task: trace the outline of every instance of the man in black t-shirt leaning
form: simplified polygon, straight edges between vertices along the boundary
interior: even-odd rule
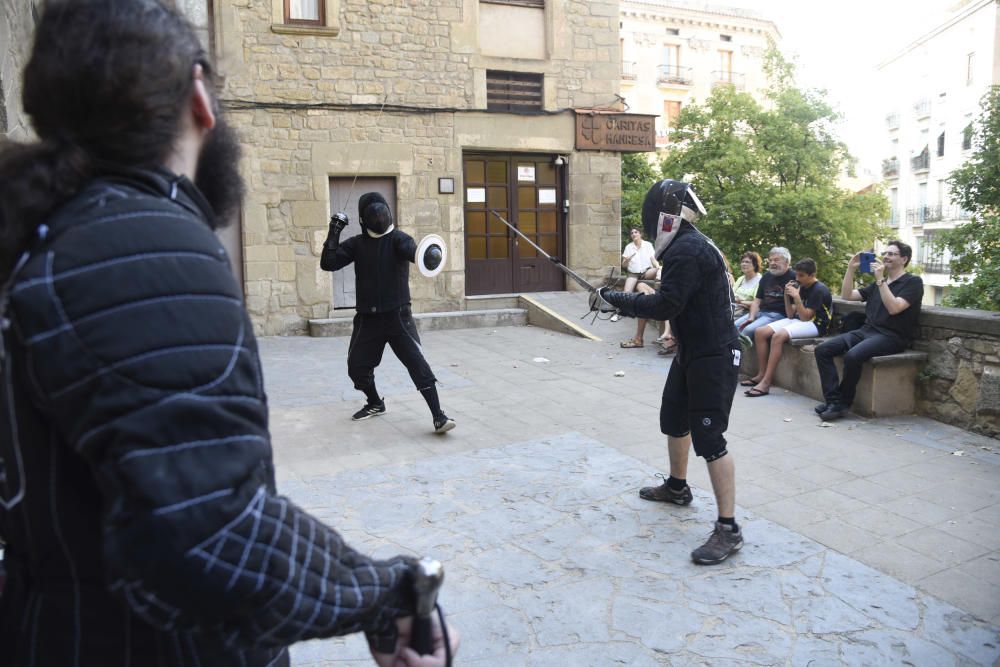
[[[854,289],[854,275],[860,264],[860,253],[855,254],[848,266],[842,286],[841,297],[847,300],[866,302],[866,323],[861,328],[835,337],[817,347],[815,355],[823,389],[824,403],[815,407],[824,422],[837,419],[846,415],[854,398],[863,363],[873,357],[898,353],[907,347],[916,334],[923,292],[922,278],[904,271],[913,256],[911,247],[900,241],[892,241],[883,253],[882,262],[873,261],[871,267],[876,281],[860,290]],[[843,379],[839,378],[833,359],[843,354],[844,368]]]
[[[740,386],[749,387],[745,394],[748,398],[767,395],[783,351],[785,341],[796,338],[812,338],[826,335],[832,311],[832,296],[828,287],[816,278],[817,266],[813,259],[805,258],[794,264],[795,279],[785,285],[784,304],[787,317],[756,329],[754,335],[758,361],[758,373],[751,378],[742,382]]]

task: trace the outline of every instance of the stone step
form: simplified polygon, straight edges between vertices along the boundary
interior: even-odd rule
[[[419,331],[447,330],[473,328],[491,328],[503,326],[523,326],[528,324],[528,311],[522,308],[503,308],[499,309],[455,311],[446,312],[417,313],[413,316]],[[314,337],[327,337],[350,336],[353,325],[353,318],[348,317],[309,319],[309,336]]]

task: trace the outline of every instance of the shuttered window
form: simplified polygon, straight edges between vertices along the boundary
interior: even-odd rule
[[[517,112],[542,110],[543,86],[543,75],[531,73],[507,72],[487,70],[487,109],[491,111],[510,111]]]

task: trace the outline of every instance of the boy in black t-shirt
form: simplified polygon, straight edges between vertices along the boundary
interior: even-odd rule
[[[816,411],[824,421],[837,419],[846,415],[854,398],[863,363],[872,357],[894,354],[905,349],[916,335],[923,292],[922,278],[904,271],[912,256],[912,248],[901,241],[892,241],[883,253],[882,262],[874,261],[871,268],[876,281],[860,290],[854,289],[854,275],[860,263],[860,252],[851,259],[843,281],[841,297],[849,300],[866,302],[866,324],[860,328],[833,338],[816,348],[815,355],[822,385],[825,402],[815,407]],[[839,379],[833,359],[843,354],[844,377]]]
[[[830,290],[816,278],[817,266],[814,260],[806,258],[795,264],[795,280],[788,283],[784,289],[783,304],[787,317],[757,328],[754,335],[758,358],[758,374],[740,384],[749,388],[744,394],[749,397],[757,397],[767,395],[782,354],[784,342],[790,339],[824,336],[829,326],[832,304],[832,296]]]

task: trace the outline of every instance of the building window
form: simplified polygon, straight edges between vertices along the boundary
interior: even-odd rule
[[[720,34],[720,40],[724,42],[731,42],[732,40],[732,35]]]
[[[544,7],[544,0],[482,0],[480,1],[492,4],[498,4],[515,5],[531,7]]]
[[[722,74],[727,75],[727,78],[731,78],[732,70],[733,52],[729,50],[719,50],[719,68]]]
[[[945,132],[942,131],[937,139],[937,156],[940,157],[944,156],[945,152]]]
[[[679,51],[680,47],[677,45],[668,45],[663,46],[663,64],[667,69],[679,67]]]
[[[664,101],[663,108],[663,120],[666,128],[673,128],[676,126],[681,110],[681,101]]]
[[[674,36],[678,36],[679,34],[679,29],[673,28],[667,28],[666,30],[666,34],[669,35]]]
[[[968,85],[972,85],[974,82],[975,56],[974,52],[967,54],[966,83]]]
[[[284,0],[284,21],[286,24],[317,25],[325,25],[325,20],[324,12],[325,6],[323,0]]]
[[[534,73],[507,72],[487,70],[487,109],[491,111],[525,112],[536,111],[541,111],[543,107],[543,75]]]
[[[971,122],[963,129],[962,150],[970,150],[972,146],[973,129]]]

